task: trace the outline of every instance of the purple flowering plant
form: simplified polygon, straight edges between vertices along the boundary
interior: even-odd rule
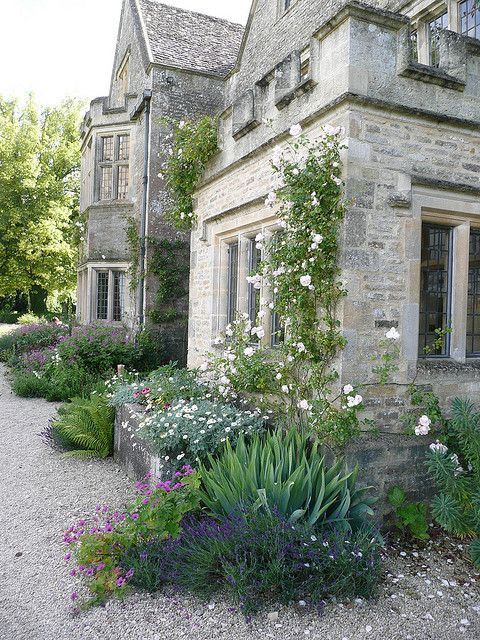
[[[125,511],[114,510],[108,505],[97,505],[95,511],[90,517],[81,519],[75,524],[68,528],[62,539],[69,549],[64,556],[66,562],[74,561],[75,565],[70,571],[70,576],[83,578],[92,596],[87,605],[101,604],[110,595],[123,597],[134,573],[134,569],[124,569],[121,564],[121,559],[129,550],[155,541],[173,538],[179,535],[181,521],[186,514],[196,510],[199,505],[198,489],[200,482],[198,475],[190,466],[186,465],[174,475],[173,480],[158,481],[149,473],[143,481],[134,484],[137,496]]]

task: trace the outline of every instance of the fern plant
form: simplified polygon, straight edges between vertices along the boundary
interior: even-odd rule
[[[113,446],[114,414],[114,409],[110,407],[106,398],[95,392],[87,398],[74,398],[70,403],[62,405],[59,410],[59,418],[52,423],[52,428],[68,449],[65,455],[79,457],[95,457],[104,458],[111,455]]]
[[[462,537],[473,538],[470,548],[472,559],[476,566],[480,568],[480,413],[473,401],[457,398],[452,402],[451,415],[447,425],[447,442],[450,448],[441,443],[431,444],[427,459],[428,470],[440,492],[432,501],[432,512],[437,522],[447,531]]]
[[[295,429],[285,433],[279,431],[262,436],[256,435],[247,442],[241,435],[234,449],[227,440],[224,452],[216,458],[209,456],[209,464],[201,467],[202,486],[202,501],[214,515],[230,514],[251,507],[276,511],[293,523],[300,520],[310,525],[330,523],[355,529],[363,524],[366,516],[374,515],[371,506],[376,500],[369,495],[370,487],[360,488],[356,486],[358,467],[348,472],[342,459],[329,467],[325,464],[325,457],[315,444]]]

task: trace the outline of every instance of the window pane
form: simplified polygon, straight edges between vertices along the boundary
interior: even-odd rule
[[[292,0],[284,0],[284,10],[286,10],[291,6],[292,2]]]
[[[129,173],[129,167],[123,165],[118,167],[118,189],[117,198],[121,200],[127,198],[128,189]]]
[[[283,343],[285,338],[285,333],[284,328],[281,323],[280,315],[275,311],[275,307],[276,297],[274,293],[273,296],[274,309],[271,315],[271,346],[277,346]],[[272,244],[274,247],[276,243],[280,242],[283,232],[277,232],[274,236],[272,240]]]
[[[302,51],[300,59],[301,67],[301,81],[308,80],[310,73],[310,48],[308,47]]]
[[[417,31],[413,31],[410,35],[411,45],[411,60],[414,62],[418,62],[418,35]]]
[[[112,198],[112,177],[113,173],[111,165],[110,167],[100,167],[100,200],[108,200]]]
[[[448,12],[446,12],[429,23],[429,34],[430,56],[430,65],[433,66],[438,67],[440,62],[439,51],[439,32],[443,29],[448,29]]]
[[[420,312],[419,351],[419,357],[427,355],[449,355],[449,336],[445,336],[443,348],[425,354],[425,349],[432,349],[434,341],[438,338],[435,329],[446,329],[450,323],[451,279],[451,254],[452,230],[448,227],[424,224],[422,232],[421,279]]]
[[[469,262],[468,287],[467,322],[467,337],[466,352],[467,356],[480,355],[480,230],[476,230],[471,233],[470,239]]]
[[[238,273],[238,243],[230,244],[228,251],[228,285],[227,318],[227,322],[231,323],[235,318],[237,310]]]
[[[101,153],[101,161],[113,161],[113,136],[110,136],[101,138],[102,142]]]
[[[119,135],[118,138],[118,160],[129,160],[129,135]]]
[[[108,314],[108,279],[109,275],[108,272],[97,272],[97,319],[107,320]]]
[[[121,321],[123,318],[125,310],[125,273],[120,271],[113,271],[113,321]]]
[[[459,13],[460,33],[467,36],[479,39],[480,37],[480,8],[477,7],[475,0],[464,0],[459,3]]]
[[[256,322],[258,313],[260,310],[260,290],[255,288],[254,285],[249,283],[248,286],[248,314],[251,321],[254,325]],[[257,249],[255,240],[251,240],[249,244],[249,257],[248,255],[249,262],[248,266],[249,274],[252,274],[256,272],[261,261],[261,249]]]

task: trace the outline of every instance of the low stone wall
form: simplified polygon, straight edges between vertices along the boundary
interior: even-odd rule
[[[425,456],[430,439],[426,438],[387,433],[372,435],[364,433],[349,444],[345,450],[346,459],[350,468],[357,464],[360,468],[359,483],[363,486],[370,485],[374,487],[374,493],[380,497],[376,507],[378,522],[389,523],[392,510],[386,499],[386,495],[391,487],[398,485],[405,490],[409,498],[415,500],[425,500],[432,494],[432,486],[426,472]],[[144,415],[143,405],[126,405],[117,411],[115,427],[114,450],[114,458],[130,477],[135,480],[141,480],[150,470],[157,477],[171,477],[172,468],[154,454],[152,449],[138,434],[139,424]]]
[[[170,470],[166,468],[165,462],[160,459],[153,451],[149,444],[138,435],[139,425],[144,416],[145,410],[141,404],[125,405],[117,410],[116,414],[114,438],[114,459],[132,480],[142,480],[148,472],[153,472],[156,477],[160,478],[168,474]]]

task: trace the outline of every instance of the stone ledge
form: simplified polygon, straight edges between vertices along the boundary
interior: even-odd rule
[[[459,91],[464,91],[465,87],[465,82],[437,68],[418,63],[412,62],[399,72],[399,76],[411,78],[424,82],[441,86],[447,88]]]

